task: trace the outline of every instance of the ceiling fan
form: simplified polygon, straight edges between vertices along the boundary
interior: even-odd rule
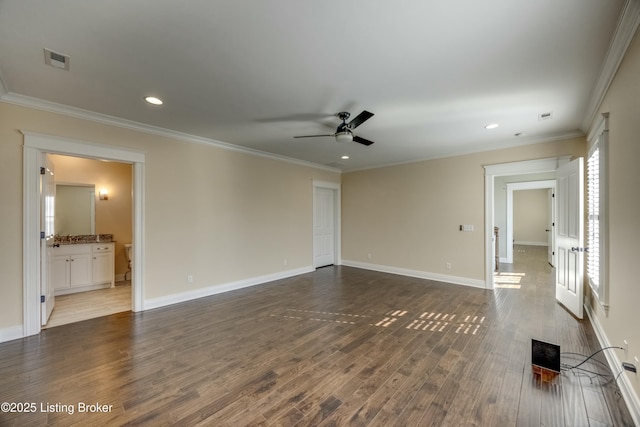
[[[360,125],[367,120],[371,118],[374,114],[365,110],[363,111],[348,123],[346,121],[350,116],[350,112],[340,112],[335,115],[343,122],[337,126],[336,133],[330,134],[295,136],[294,138],[324,137],[331,136],[335,137],[337,142],[349,142],[353,141],[368,146],[375,142],[353,135],[352,130]]]

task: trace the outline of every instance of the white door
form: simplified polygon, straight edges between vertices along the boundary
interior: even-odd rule
[[[334,198],[334,190],[325,188],[316,187],[314,190],[314,213],[313,217],[314,227],[314,236],[313,240],[314,248],[314,268],[335,264],[335,240],[334,221],[335,217]]]
[[[548,203],[547,224],[547,228],[545,229],[547,237],[548,255],[548,262],[553,268],[555,265],[555,255],[554,257],[555,249],[555,232],[554,228],[555,214],[555,204],[554,189],[547,189],[548,197]]]
[[[55,209],[55,194],[54,165],[46,154],[43,154],[42,160],[40,185],[41,199],[41,231],[42,235],[41,244],[41,276],[40,280],[41,286],[41,324],[46,325],[55,305],[54,285],[52,280],[53,264],[54,227]]]
[[[583,319],[583,260],[584,256],[583,240],[583,159],[579,158],[561,167],[556,171],[557,186],[556,193],[557,220],[556,225],[557,262],[556,271],[556,299],[579,319]]]

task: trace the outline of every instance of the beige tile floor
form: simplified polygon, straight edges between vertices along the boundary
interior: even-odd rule
[[[131,281],[123,281],[121,282],[116,282],[116,287],[72,294],[57,296],[55,299],[55,306],[51,316],[48,322],[43,328],[48,328],[98,317],[131,310]]]

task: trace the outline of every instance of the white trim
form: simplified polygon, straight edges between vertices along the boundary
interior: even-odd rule
[[[0,329],[0,343],[1,343],[18,339],[23,338],[23,325],[14,325],[16,326],[7,327]]]
[[[520,243],[514,241],[513,230],[513,192],[521,190],[544,189],[551,188],[555,193],[556,184],[556,180],[544,180],[540,181],[532,181],[508,183],[506,185],[507,190],[506,195],[507,212],[506,223],[506,263],[513,263],[513,246],[511,242],[519,244],[524,244],[542,246],[547,246],[547,242],[539,243],[541,242],[534,242]]]
[[[640,426],[640,400],[633,387],[628,373],[624,372],[620,377],[617,383],[627,407],[636,426]],[[597,317],[593,313],[589,304],[585,304],[584,307],[591,323],[601,348],[610,347],[612,345]],[[603,351],[613,375],[617,375],[621,371],[622,362],[618,356],[617,351],[612,349]]]
[[[591,145],[588,149],[587,164],[590,157],[593,152],[597,147],[599,151],[599,176],[601,189],[599,202],[600,208],[599,218],[600,228],[599,232],[600,236],[600,257],[599,261],[600,267],[600,283],[596,293],[598,302],[607,315],[609,308],[609,278],[608,274],[609,266],[609,217],[608,213],[609,209],[609,193],[608,189],[609,177],[608,173],[609,167],[608,140],[609,142],[609,113],[602,113],[595,123],[587,141]],[[587,281],[592,292],[595,292],[591,282],[587,276]]]
[[[26,130],[20,130],[25,137],[24,146],[37,149],[41,151],[54,154],[73,155],[80,155],[98,159],[113,160],[134,163],[139,162],[144,163],[145,155],[143,152],[127,148],[98,144],[80,140],[52,135],[43,134]]]
[[[153,309],[193,300],[218,294],[250,287],[264,284],[278,280],[284,279],[303,274],[309,273],[314,271],[314,267],[309,266],[300,268],[236,281],[218,285],[214,285],[207,287],[185,292],[150,299],[144,301],[144,310]]]
[[[39,217],[40,198],[38,188],[38,177],[37,173],[42,153],[58,154],[127,162],[133,163],[134,176],[133,207],[133,215],[134,269],[132,292],[132,311],[141,311],[144,285],[143,263],[144,237],[144,153],[127,149],[101,145],[60,137],[22,131],[24,135],[23,156],[23,269],[23,337],[40,333],[40,245],[39,234],[40,230]]]
[[[417,270],[407,269],[383,265],[367,263],[357,261],[343,260],[342,264],[345,266],[381,272],[436,281],[441,282],[458,285],[461,285],[484,289],[485,285],[484,281],[480,280],[462,277],[438,274]]]
[[[495,262],[494,253],[495,244],[494,237],[494,181],[495,177],[502,176],[538,173],[555,171],[557,167],[570,161],[570,156],[562,156],[562,157],[523,161],[491,165],[485,165],[485,270],[485,287],[488,289],[494,289],[493,275]]]
[[[532,246],[539,246],[544,247],[548,246],[548,243],[547,242],[543,242],[525,241],[516,240],[515,239],[514,244]]]
[[[312,183],[313,188],[312,195],[313,199],[312,204],[313,204],[312,215],[315,215],[315,192],[317,188],[321,188],[333,190],[334,196],[334,265],[341,265],[341,193],[341,184],[334,182],[318,180],[313,180]],[[315,257],[314,248],[312,247],[312,264],[315,269]],[[312,220],[312,245],[313,245],[314,235],[313,224],[316,222]]]
[[[600,74],[591,94],[582,123],[582,129],[588,129],[596,117],[598,111],[621,63],[630,44],[633,39],[640,24],[640,1],[636,0],[627,0],[611,43],[607,52]]]
[[[137,131],[149,134],[172,138],[192,143],[202,144],[270,159],[326,171],[341,173],[340,169],[275,154],[269,153],[208,138],[145,124],[103,114],[64,105],[22,95],[10,93],[4,95],[0,94],[0,100],[7,103],[59,114],[99,123]]]

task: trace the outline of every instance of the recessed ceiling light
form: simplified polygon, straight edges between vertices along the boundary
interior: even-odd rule
[[[485,126],[485,129],[494,129],[499,127],[499,124],[495,123],[491,123],[493,124],[489,124]]]
[[[148,96],[144,99],[149,103],[155,105],[162,105],[163,103],[164,102],[160,99],[156,97],[150,96]]]
[[[348,155],[345,155],[341,156],[341,159],[346,160],[350,158]]]

